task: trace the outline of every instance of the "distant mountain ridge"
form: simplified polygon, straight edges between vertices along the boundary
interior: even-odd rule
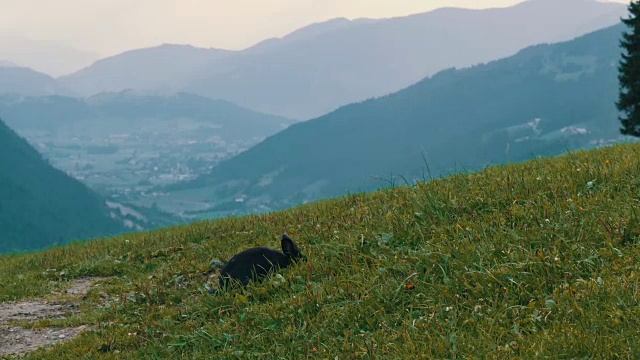
[[[350,20],[344,17],[340,17],[317,23],[311,24],[296,30],[280,38],[270,38],[262,41],[242,51],[245,53],[259,53],[265,51],[269,51],[273,49],[294,43],[311,39],[315,37],[336,31],[343,30],[367,23],[373,23],[381,20],[363,18],[363,19]]]
[[[200,49],[205,53],[193,57],[204,60],[196,64],[186,64],[175,77],[172,66],[166,66],[164,83],[160,86],[151,82],[139,82],[134,70],[138,65],[127,60],[128,53],[112,57],[109,62],[120,65],[111,69],[99,63],[80,72],[60,78],[63,84],[86,95],[107,89],[113,91],[129,88],[137,90],[184,91],[218,99],[223,99],[258,111],[300,119],[313,118],[347,104],[391,93],[448,67],[464,67],[508,56],[527,46],[570,39],[588,32],[615,24],[627,11],[623,4],[598,2],[593,0],[569,0],[557,1],[529,0],[511,7],[476,10],[449,8],[403,17],[376,20],[362,19],[357,20],[337,19],[304,27],[280,39],[269,39],[242,51],[226,52]],[[158,49],[149,49],[138,52],[150,69],[162,68],[161,61],[154,54]],[[205,51],[213,51],[217,57],[206,61]],[[126,74],[132,74],[129,83]]]
[[[227,50],[197,48],[189,45],[179,45],[166,44],[152,48],[131,50],[118,55],[99,60],[93,64],[72,74],[59,78],[60,82],[82,94],[89,95],[104,92],[118,92],[126,89],[141,90],[153,90],[159,93],[166,93],[171,91],[195,70],[215,60],[233,53]],[[103,74],[109,74],[105,78]]]
[[[193,117],[205,122],[218,125],[220,134],[247,138],[275,133],[293,121],[282,117],[259,113],[222,100],[215,100],[192,94],[182,93],[166,96],[145,94],[132,91],[110,93],[101,93],[84,99],[62,96],[28,96],[12,95],[0,96],[0,114],[5,114],[6,122],[13,128],[18,130],[27,129],[41,130],[46,129],[57,131],[62,127],[73,124],[75,122],[100,121],[107,119],[124,119],[130,121],[136,119],[146,122],[155,120],[160,121],[168,118]],[[128,124],[123,128],[112,122],[113,131],[122,131],[136,128],[136,123]]]
[[[63,95],[71,96],[76,94],[62,85],[55,79],[47,75],[25,67],[20,67],[6,61],[5,63],[0,65],[0,94],[7,93],[12,93],[30,96]]]
[[[487,165],[528,159],[533,155],[558,155],[569,149],[598,146],[619,139],[617,113],[614,105],[617,92],[617,63],[620,52],[618,41],[623,30],[621,24],[568,42],[530,47],[509,58],[459,70],[446,70],[391,95],[346,106],[319,118],[294,125],[214,168],[212,174],[189,183],[176,186],[172,191],[195,190],[208,195],[214,208],[201,214],[208,216],[279,209],[317,199],[341,195],[347,192],[367,191],[382,186],[396,175],[408,180],[436,177],[458,171],[479,169]]]
[[[116,234],[124,231],[125,227],[113,212],[109,210],[104,201],[82,184],[50,166],[26,141],[20,138],[0,120],[0,252],[31,250],[50,246],[54,244]]]
[[[0,67],[16,67],[19,66],[9,61],[1,60],[0,61]]]

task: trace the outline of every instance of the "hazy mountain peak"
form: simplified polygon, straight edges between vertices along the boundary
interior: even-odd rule
[[[300,41],[307,40],[314,37],[336,31],[345,29],[355,25],[380,21],[375,19],[362,18],[351,20],[344,17],[340,17],[310,24],[298,29],[280,38],[272,38],[264,40],[245,50],[251,52],[259,52],[267,49],[271,50],[273,46],[280,46],[289,44]]]
[[[523,6],[551,6],[555,7],[578,6],[587,4],[592,5],[608,6],[606,5],[619,6],[623,4],[612,2],[608,2],[596,0],[526,0],[518,4],[514,7]]]
[[[88,51],[81,50],[55,41],[37,40],[15,35],[0,33],[0,56],[3,60],[8,61],[43,72],[52,76],[58,76],[72,72],[90,64],[101,56],[99,54]]]
[[[190,44],[183,44],[167,43],[163,43],[159,45],[158,44],[157,48],[190,48],[192,49],[197,48],[197,47]]]
[[[185,78],[197,69],[215,60],[233,53],[232,51],[213,48],[207,49],[188,45],[167,43],[154,47],[130,50],[116,55],[99,60],[92,65],[77,72],[60,78],[64,84],[84,94],[88,95],[106,91],[119,91],[123,89],[150,90],[157,92],[169,92],[168,88],[175,89],[175,82]]]
[[[7,62],[2,62],[0,65],[0,94],[5,93],[14,93],[33,96],[54,95],[60,94],[65,95],[73,95],[73,92],[60,84],[53,78],[46,74],[38,72],[29,68],[20,66]]]
[[[339,17],[320,22],[313,23],[309,25],[303,27],[292,32],[282,38],[296,39],[307,38],[321,34],[331,31],[342,29],[351,25],[356,22],[344,17]]]
[[[9,61],[0,60],[0,67],[17,67],[19,66]]]
[[[594,2],[601,3],[605,3],[604,1],[592,0],[561,0],[563,1],[557,0],[526,0],[521,3],[545,3],[559,5],[557,4],[576,3]]]
[[[109,63],[135,60],[143,62],[151,60],[156,62],[160,61],[175,60],[167,57],[179,57],[188,60],[198,53],[210,53],[212,54],[217,52],[222,53],[232,52],[232,51],[213,48],[208,49],[198,47],[188,44],[179,44],[163,43],[163,44],[151,47],[128,50],[122,53],[101,59],[95,62],[94,65],[106,64]],[[164,58],[155,58],[159,56]]]

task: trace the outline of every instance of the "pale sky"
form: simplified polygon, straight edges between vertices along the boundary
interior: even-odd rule
[[[337,17],[358,18],[362,17],[377,18],[400,16],[427,11],[446,6],[472,8],[502,7],[514,5],[522,0],[0,0],[0,34],[20,35],[39,40],[53,40],[85,50],[96,52],[102,55],[112,55],[129,49],[153,46],[163,43],[191,44],[196,46],[232,49],[243,49],[269,37],[279,37],[308,24]],[[625,0],[614,0],[618,2],[628,2]]]

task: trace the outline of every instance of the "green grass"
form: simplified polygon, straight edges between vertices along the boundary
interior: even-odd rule
[[[81,305],[83,313],[67,319],[49,321],[39,326],[93,325],[93,329],[67,343],[30,354],[27,359],[56,358],[294,359],[299,358],[338,359],[507,358],[632,358],[640,354],[640,207],[640,145],[624,145],[514,165],[490,168],[480,173],[454,176],[426,183],[315,203],[279,213],[220,220],[50,249],[40,253],[0,257],[0,302],[46,296],[72,279],[93,276],[113,276],[98,290],[93,289]],[[262,284],[252,285],[244,294],[231,293],[217,297],[203,293],[211,258],[229,259],[237,251],[260,244],[278,248],[278,239],[285,229],[298,243],[309,262],[282,271]],[[100,290],[111,296],[101,308]]]

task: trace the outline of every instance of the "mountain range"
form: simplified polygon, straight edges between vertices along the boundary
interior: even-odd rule
[[[91,131],[95,137],[142,131],[157,132],[175,132],[190,119],[196,120],[203,125],[208,124],[216,135],[227,141],[249,141],[254,138],[262,138],[281,130],[293,121],[281,117],[263,114],[239,107],[226,101],[208,99],[200,96],[186,93],[165,96],[141,94],[130,91],[116,93],[102,93],[85,99],[61,96],[36,96],[6,95],[0,96],[0,113],[5,117],[7,124],[20,133],[34,131],[48,131],[77,136],[75,125],[83,131]],[[203,128],[191,130],[210,133]],[[180,139],[188,142],[189,137]],[[91,130],[92,126],[98,129]]]
[[[465,67],[508,56],[527,46],[564,40],[617,23],[627,10],[623,4],[605,3],[592,0],[530,0],[511,7],[477,10],[446,8],[410,16],[376,20],[362,19],[358,20],[336,19],[302,28],[280,39],[270,39],[242,51],[229,51],[165,45],[157,48],[136,50],[102,60],[89,67],[59,79],[64,86],[84,95],[89,95],[104,91],[118,91],[127,88],[165,93],[183,91],[226,100],[259,111],[300,119],[309,119],[333,110],[339,106],[394,92],[447,67]]]
[[[624,27],[617,25],[567,42],[529,47],[508,58],[468,68],[444,70],[394,94],[346,106],[321,117],[294,125],[214,168],[212,173],[191,182],[173,187],[174,193],[199,191],[213,207],[202,213],[205,217],[252,211],[266,211],[351,192],[372,190],[395,180],[401,182],[440,176],[464,170],[475,170],[491,164],[526,160],[534,156],[556,155],[571,149],[596,146],[619,140],[617,113],[615,102],[617,94],[617,65],[620,54],[619,39]]]
[[[82,184],[49,165],[36,150],[0,121],[0,253],[5,252],[39,249],[55,244],[115,234],[127,230],[117,211],[109,209],[105,201]]]

